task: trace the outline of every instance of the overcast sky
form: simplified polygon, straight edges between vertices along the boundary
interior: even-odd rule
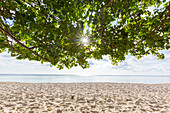
[[[17,60],[13,57],[9,57],[11,56],[9,54],[5,52],[0,54],[0,74],[47,74],[67,74],[86,75],[112,75],[170,75],[170,50],[165,50],[167,51],[162,51],[165,55],[165,59],[161,60],[158,60],[158,58],[154,56],[150,55],[151,56],[146,56],[138,60],[134,57],[130,56],[127,56],[125,61],[121,63],[119,63],[119,66],[116,66],[112,65],[107,56],[104,57],[104,59],[99,61],[99,60],[90,59],[89,62],[91,66],[87,69],[83,69],[80,67],[73,68],[68,70],[69,69],[58,70],[58,69],[54,67],[50,67],[49,64],[41,64],[40,62],[24,60]]]

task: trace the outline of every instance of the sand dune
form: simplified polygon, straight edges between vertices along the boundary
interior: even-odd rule
[[[129,113],[159,113],[170,113],[170,84],[159,84],[155,85],[141,84],[115,83],[34,83],[14,83],[0,82],[0,112],[14,113],[73,113],[118,113],[122,112]]]

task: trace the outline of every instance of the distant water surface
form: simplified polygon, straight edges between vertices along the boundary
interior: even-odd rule
[[[63,75],[59,74],[55,75],[49,74],[0,74],[0,82],[20,82],[37,83],[74,83],[91,82],[106,82],[123,83],[138,83],[153,84],[166,83],[170,83],[170,75],[134,75],[104,75],[86,76],[68,75]]]

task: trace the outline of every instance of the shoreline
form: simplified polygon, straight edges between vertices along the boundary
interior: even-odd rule
[[[166,113],[170,113],[170,83],[166,84],[151,84],[129,83],[116,83],[104,82],[72,83],[32,83],[10,82],[0,82],[0,112],[6,112],[17,113],[21,112],[28,113],[83,113],[117,113],[122,112],[131,113],[142,112]]]
[[[101,83],[102,84],[103,83],[118,84],[127,84],[142,85],[170,85],[170,83],[154,83],[156,84],[150,83],[127,83],[123,82],[125,83],[117,82],[38,82],[40,83],[36,82],[12,82],[4,81],[0,81],[0,85],[2,83],[9,84],[7,83],[21,84],[82,84],[80,83],[87,84],[91,83],[89,84],[94,83],[100,84]]]

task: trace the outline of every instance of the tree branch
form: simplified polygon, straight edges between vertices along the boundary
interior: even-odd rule
[[[16,51],[15,50],[10,44],[8,38],[6,34],[5,35],[1,29],[0,32],[4,35],[8,45],[12,51]],[[1,28],[1,27],[0,26],[0,28]]]
[[[163,15],[167,10],[170,11],[170,3],[162,13],[160,17],[161,20],[163,17]]]
[[[49,15],[51,16],[49,17],[51,17],[55,20],[56,20],[60,23],[65,23],[57,18],[59,17],[53,17],[55,16],[48,14],[47,16],[47,14],[41,11],[47,18],[48,16]],[[33,8],[36,10],[40,10],[38,9],[31,4],[25,1],[25,0],[21,0],[24,2],[28,4]],[[40,4],[40,2],[38,1],[39,6]]]
[[[49,62],[49,60],[41,56],[34,51],[33,51],[29,48],[27,47],[15,38],[12,34],[8,32],[4,29],[1,27],[0,26],[0,30],[4,32],[6,34],[11,37],[11,39],[15,40],[19,45],[30,51],[30,52],[44,60]]]
[[[103,19],[104,21],[103,17],[104,19],[103,14],[104,8],[111,4],[113,1],[114,0],[111,0],[105,4],[100,10],[101,20],[101,28],[100,35],[102,39],[102,42],[104,42],[103,35]]]
[[[163,15],[168,9],[168,13],[169,14],[165,15],[165,19],[163,21],[160,25],[165,23],[165,22],[167,18],[170,13],[170,3],[162,13],[160,17],[160,21],[161,19],[162,21]],[[152,31],[155,32],[155,29],[156,31],[159,26],[156,26],[154,30]]]

